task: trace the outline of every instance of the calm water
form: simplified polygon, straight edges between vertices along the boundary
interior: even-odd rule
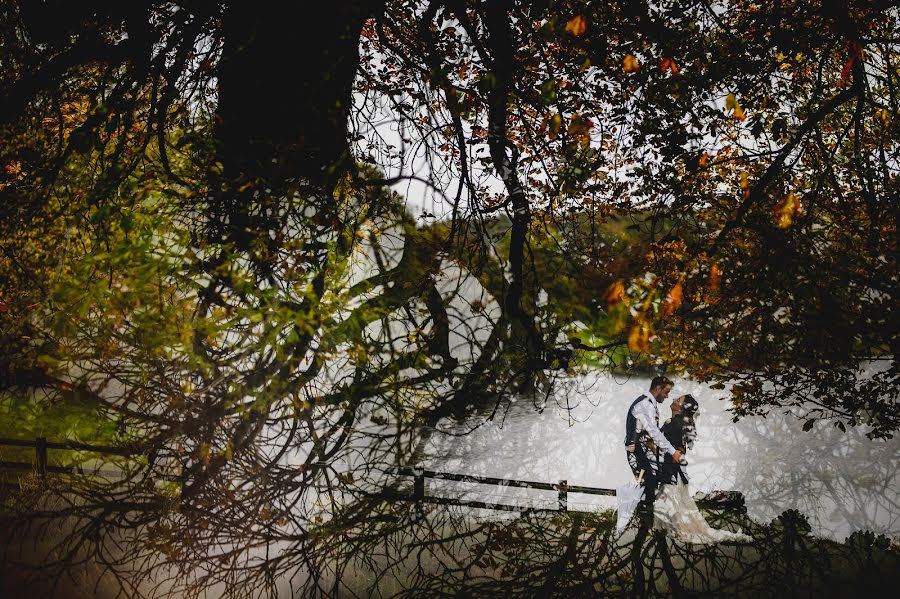
[[[735,489],[745,494],[749,514],[764,523],[791,507],[806,513],[816,534],[842,540],[854,530],[864,529],[900,537],[900,481],[897,474],[900,455],[900,439],[871,442],[859,428],[843,433],[827,423],[819,422],[811,432],[802,432],[801,423],[782,412],[732,423],[723,394],[692,381],[680,380],[669,398],[691,392],[701,402],[697,443],[688,456],[692,490]],[[526,399],[499,406],[491,420],[487,411],[462,424],[443,420],[429,442],[424,464],[427,469],[548,482],[566,480],[571,484],[611,488],[626,482],[631,475],[622,452],[625,412],[632,400],[649,387],[649,379],[596,375],[563,382],[543,406]],[[555,493],[429,481],[429,493],[464,494],[472,498],[550,506],[556,503]],[[568,501],[572,509],[598,509],[614,506],[613,499],[572,494]],[[660,406],[661,422],[670,416],[669,399]]]

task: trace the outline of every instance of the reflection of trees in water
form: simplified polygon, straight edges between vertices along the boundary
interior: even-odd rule
[[[723,513],[707,513],[715,525],[730,528],[741,527],[753,534],[753,543],[702,546],[677,543],[636,523],[620,538],[615,537],[612,514],[533,514],[526,517],[480,521],[449,509],[425,507],[425,515],[416,519],[414,507],[389,524],[372,524],[378,534],[364,526],[346,538],[369,538],[371,542],[355,549],[353,543],[339,550],[340,543],[322,547],[337,562],[348,558],[354,566],[331,567],[330,576],[356,571],[354,576],[339,580],[333,588],[366,596],[384,594],[404,597],[473,596],[694,596],[813,596],[880,588],[883,584],[900,582],[900,557],[884,537],[858,534],[842,545],[808,536],[809,527],[800,514],[788,512],[768,525],[755,524],[745,516]]]
[[[106,551],[85,557],[95,565],[110,566],[124,589],[132,589],[134,571],[141,573],[140,590],[161,596],[173,592],[199,597],[209,590],[229,597],[277,596],[503,597],[692,596],[814,597],[864,593],[900,583],[900,550],[885,538],[859,532],[842,544],[810,536],[808,524],[800,513],[788,511],[768,524],[755,523],[745,515],[713,511],[704,513],[713,526],[751,533],[753,542],[707,546],[680,543],[650,529],[637,518],[620,538],[614,532],[614,513],[535,513],[519,517],[428,505],[363,499],[345,507],[343,518],[311,525],[300,538],[285,519],[273,520],[261,531],[256,523],[232,521],[234,547],[221,544],[224,530],[206,531],[199,521],[178,551],[169,551],[167,568],[154,570],[159,564],[122,553],[127,545],[106,544]],[[71,535],[85,539],[83,548],[91,547],[92,525],[71,528]],[[166,551],[167,524],[161,521],[154,529],[160,551]],[[38,574],[45,579],[61,573],[44,567]],[[240,558],[246,550],[254,557],[248,562]],[[78,561],[67,555],[67,569]],[[124,532],[118,540],[126,544],[129,536]],[[201,551],[207,558],[198,568]],[[196,556],[186,549],[195,546]]]

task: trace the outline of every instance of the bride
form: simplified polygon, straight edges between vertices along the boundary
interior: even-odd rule
[[[691,495],[684,464],[666,463],[661,465],[659,481],[661,482],[654,506],[654,528],[664,530],[677,540],[690,543],[707,544],[722,542],[740,542],[751,541],[750,537],[742,533],[713,528],[708,525]],[[661,431],[676,449],[680,449],[683,455],[692,448],[696,436],[695,419],[699,410],[699,404],[692,395],[684,395],[674,399],[671,405],[672,417],[661,427]]]

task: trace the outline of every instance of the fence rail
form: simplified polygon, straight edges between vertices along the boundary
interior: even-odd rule
[[[425,495],[425,479],[431,479],[550,491],[557,491],[557,508],[541,508],[542,511],[569,511],[568,495],[572,493],[607,496],[615,496],[615,490],[568,484],[567,479],[553,483],[443,472],[427,470],[420,466],[403,466],[389,469],[399,475],[413,477],[413,491],[411,495],[393,492],[381,493],[385,498],[448,505],[454,505],[504,511],[535,511],[534,507],[448,497]],[[61,466],[49,465],[48,450],[72,450],[93,452],[101,454],[125,456],[137,455],[144,452],[133,448],[93,445],[72,441],[52,442],[43,437],[31,440],[0,438],[0,446],[35,448],[35,460],[33,464],[20,462],[0,461],[0,469],[17,470],[35,470],[40,477],[45,478],[49,473],[70,474],[86,474],[77,466]],[[115,476],[120,473],[109,471],[95,471],[88,474],[104,476]],[[330,464],[315,464],[321,466],[330,466]]]
[[[615,496],[615,489],[599,488],[568,484],[567,480],[561,480],[556,483],[552,483],[441,472],[429,470],[419,467],[399,467],[394,470],[401,475],[414,477],[413,492],[413,500],[426,502],[469,506],[512,511],[523,511],[531,509],[523,506],[500,504],[441,497],[425,496],[425,478],[509,487],[526,488],[558,492],[558,507],[555,511],[568,511],[568,493],[575,493],[606,496]]]
[[[0,460],[0,468],[11,470],[34,470],[41,477],[45,479],[48,473],[72,474],[82,474],[86,473],[78,466],[57,466],[49,464],[48,455],[48,449],[63,450],[86,451],[107,455],[130,456],[142,453],[137,449],[111,446],[92,445],[73,441],[55,442],[49,441],[44,437],[38,437],[32,440],[0,438],[0,446],[35,448],[35,460],[33,464]],[[100,476],[121,476],[120,472],[101,470],[97,470],[89,473]]]

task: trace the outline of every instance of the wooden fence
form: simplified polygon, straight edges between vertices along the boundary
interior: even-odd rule
[[[401,476],[413,477],[413,493],[382,492],[365,494],[377,494],[389,499],[469,507],[505,511],[530,512],[539,510],[526,506],[441,496],[427,495],[425,491],[425,479],[431,479],[517,488],[523,488],[557,492],[557,503],[555,508],[540,508],[540,511],[569,511],[569,493],[607,496],[615,496],[615,490],[568,484],[567,479],[554,483],[469,475],[428,470],[420,466],[409,467],[395,467],[390,470]],[[43,479],[50,473],[69,474],[85,474],[79,466],[56,466],[49,463],[47,450],[72,450],[127,457],[144,453],[139,450],[117,447],[92,445],[72,441],[52,442],[43,437],[32,440],[0,438],[0,446],[26,447],[35,449],[35,459],[33,463],[5,461],[0,460],[0,469],[15,470],[33,470]],[[116,477],[122,473],[110,471],[92,471],[87,474]],[[317,464],[324,467],[329,464]]]
[[[574,511],[569,509],[569,493],[576,493],[605,496],[615,496],[615,489],[599,488],[576,485],[570,485],[566,479],[555,483],[478,476],[432,471],[419,466],[414,467],[401,467],[394,469],[398,474],[413,477],[413,494],[408,499],[419,502],[455,505],[493,510],[527,512],[537,510],[526,506],[469,500],[450,497],[429,496],[425,494],[425,479],[433,479],[519,488],[524,488],[557,492],[557,508],[541,508],[542,511]]]
[[[50,473],[73,474],[83,473],[78,466],[58,466],[50,465],[48,458],[48,450],[64,450],[85,451],[108,455],[116,455],[125,457],[138,454],[139,451],[121,447],[92,445],[72,441],[58,442],[52,442],[43,437],[39,437],[34,440],[0,438],[0,446],[35,448],[35,459],[33,463],[17,462],[0,460],[0,469],[17,470],[34,470],[41,478],[45,478]],[[109,476],[115,476],[120,473],[109,471],[95,471],[90,474]]]

